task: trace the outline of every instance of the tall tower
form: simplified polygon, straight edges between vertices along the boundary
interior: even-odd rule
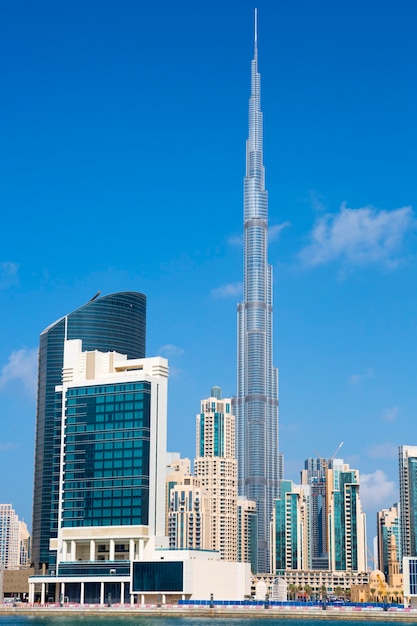
[[[116,351],[125,355],[129,358],[145,358],[146,316],[146,295],[135,292],[121,292],[93,299],[83,306],[59,319],[46,328],[40,335],[36,426],[32,534],[32,555],[35,571],[47,572],[48,568],[54,564],[55,554],[50,551],[50,540],[57,537],[58,522],[59,469],[61,437],[61,426],[60,417],[56,415],[55,398],[55,386],[62,383],[62,373],[65,339],[81,339],[85,350]]]
[[[196,458],[194,464],[195,475],[207,491],[210,502],[211,516],[211,549],[219,551],[223,560],[230,561],[236,561],[237,546],[237,463],[235,455],[235,419],[231,411],[231,399],[222,399],[220,387],[212,387],[210,397],[201,401],[201,411],[196,417]]]
[[[415,556],[417,553],[417,445],[403,445],[399,447],[399,473],[400,507],[401,542],[402,554],[403,557]]]
[[[233,404],[236,418],[236,442],[238,465],[238,483],[239,495],[245,495],[256,502],[258,514],[258,569],[262,572],[269,572],[269,526],[274,500],[278,495],[278,480],[281,476],[278,446],[278,370],[273,367],[272,348],[273,323],[272,268],[268,263],[268,201],[264,183],[262,113],[260,107],[260,76],[258,72],[257,11],[255,10],[254,56],[251,65],[251,95],[249,101],[249,134],[246,146],[246,175],[244,181],[244,301],[238,304],[237,359],[237,394]]]

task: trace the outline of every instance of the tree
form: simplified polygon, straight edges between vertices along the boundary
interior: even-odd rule
[[[290,599],[293,600],[295,599],[295,595],[297,588],[297,586],[296,585],[291,583],[290,585],[289,583],[287,590],[289,594]]]
[[[304,587],[304,591],[308,600],[310,599],[312,593],[312,589],[310,585],[306,584]]]

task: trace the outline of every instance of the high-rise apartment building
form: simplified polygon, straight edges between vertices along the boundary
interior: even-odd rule
[[[309,513],[308,518],[308,569],[326,570],[329,566],[328,549],[328,517],[326,491],[326,472],[329,461],[321,458],[310,458],[305,461],[305,466],[301,473],[301,484],[307,486],[306,495]]]
[[[130,358],[145,358],[146,316],[146,298],[143,294],[134,292],[122,292],[100,297],[96,297],[83,306],[61,318],[46,328],[40,336],[35,447],[34,485],[32,531],[32,557],[36,571],[47,572],[49,565],[54,566],[55,554],[50,551],[50,540],[57,537],[58,523],[59,466],[61,443],[61,430],[60,415],[55,412],[55,386],[62,384],[62,374],[64,347],[64,340],[78,339],[82,340],[84,350],[116,351]]]
[[[308,570],[308,513],[307,502],[303,487],[288,480],[280,480],[280,495],[275,501],[271,524],[271,562],[272,572],[279,575],[288,570]]]
[[[250,563],[252,573],[258,572],[257,557],[257,518],[256,503],[247,499],[245,496],[238,496],[237,503],[237,562],[243,562]]]
[[[396,555],[397,561],[401,564],[401,538],[399,512],[399,504],[394,504],[388,509],[383,509],[377,512],[377,541],[378,563],[378,568],[387,577],[389,572],[388,568],[390,557],[392,550],[391,546],[395,544]],[[395,540],[391,542],[393,535]]]
[[[239,495],[244,495],[256,502],[258,517],[258,567],[261,572],[269,572],[269,526],[274,501],[278,494],[278,480],[280,476],[281,462],[278,445],[278,371],[273,365],[273,284],[272,267],[268,262],[268,202],[263,161],[263,127],[261,107],[260,76],[258,70],[257,15],[255,11],[255,26],[254,57],[251,64],[251,93],[249,103],[249,132],[246,147],[246,175],[244,181],[244,288],[243,301],[238,305],[237,316],[238,323],[237,368],[237,391],[233,403],[233,411],[236,417],[236,445],[238,464],[238,485]]]
[[[360,485],[358,470],[352,469],[340,459],[334,459],[326,473],[326,477],[329,524],[328,530],[329,544],[329,569],[344,571],[363,572],[367,571],[366,534],[366,516],[362,511],[359,491]]]
[[[17,569],[30,565],[30,536],[25,522],[21,521],[13,508],[11,504],[0,504],[0,568],[9,569]]]
[[[168,526],[169,548],[176,549],[210,550],[212,541],[211,534],[212,527],[211,522],[210,500],[206,489],[202,488],[198,478],[189,475],[184,476],[182,480],[171,488],[170,495],[170,505],[168,515]]]
[[[235,455],[235,419],[232,413],[231,399],[222,399],[220,387],[213,387],[209,398],[201,401],[201,410],[196,419],[196,457],[194,465],[195,476],[200,480],[202,487],[206,489],[210,500],[211,522],[211,549],[219,551],[223,560],[230,561],[236,561],[237,547],[237,510],[236,506],[237,494],[237,461]]]
[[[190,459],[180,457],[179,453],[167,453],[167,458],[168,464],[167,464],[166,487],[166,536],[169,536],[169,529],[168,525],[169,519],[169,513],[171,501],[171,493],[173,488],[177,485],[182,484],[185,477],[189,477],[191,474],[191,466]]]
[[[401,543],[402,557],[417,556],[417,446],[409,445],[403,445],[399,447],[399,477],[400,505]]]

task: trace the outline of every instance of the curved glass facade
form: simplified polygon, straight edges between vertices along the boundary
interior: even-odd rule
[[[60,414],[60,407],[55,405],[55,386],[61,384],[64,347],[64,339],[82,339],[83,351],[98,350],[103,352],[116,351],[133,359],[145,357],[146,339],[146,295],[136,292],[120,292],[92,300],[83,306],[53,323],[43,331],[40,337],[38,372],[38,387],[36,425],[33,509],[32,530],[32,557],[36,572],[54,561],[55,557],[49,548],[50,539],[57,536],[59,460],[61,431],[60,422],[55,416]]]
[[[263,125],[260,104],[260,75],[258,71],[258,52],[255,32],[255,44],[254,57],[251,64],[251,94],[249,102],[249,134],[246,146],[246,175],[244,181],[244,301],[238,305],[237,394],[234,400],[234,411],[236,418],[236,447],[238,462],[238,476],[239,494],[256,501],[258,516],[258,571],[269,572],[269,525],[275,499],[278,495],[278,481],[280,474],[278,443],[278,371],[272,364],[272,333],[273,323],[272,268],[268,263],[268,199],[264,184],[263,147]]]

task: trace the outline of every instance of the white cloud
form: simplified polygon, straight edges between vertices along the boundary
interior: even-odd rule
[[[288,221],[282,223],[274,225],[268,225],[268,238],[269,242],[277,240],[284,229],[290,227],[291,223]],[[233,235],[228,238],[228,244],[234,246],[243,246],[244,238],[243,234],[239,234],[237,235]]]
[[[367,368],[363,373],[351,375],[348,380],[351,385],[356,385],[365,380],[373,377],[373,371],[371,368]]]
[[[3,442],[5,443],[0,442],[0,451],[4,451],[13,450],[17,448],[18,448],[18,444],[10,442]]]
[[[291,225],[289,221],[287,221],[280,224],[269,226],[268,231],[268,236],[269,242],[276,240],[279,236],[282,230],[283,230]]]
[[[398,415],[400,409],[396,406],[392,407],[385,410],[381,419],[386,422],[395,422]]]
[[[396,266],[401,260],[401,250],[406,234],[416,228],[416,221],[411,207],[405,207],[390,211],[378,210],[372,207],[353,209],[348,208],[343,204],[338,214],[332,214],[328,213],[318,218],[311,233],[310,242],[300,253],[301,262],[308,266],[318,266],[338,259],[348,266],[355,266],[373,263],[379,263],[391,268]]]
[[[395,482],[388,479],[387,475],[381,470],[377,470],[371,474],[360,474],[360,486],[361,502],[364,509],[372,509],[372,510],[381,506],[386,506],[397,498],[397,491]]]
[[[8,363],[1,368],[0,375],[0,388],[4,388],[13,381],[18,381],[22,384],[25,391],[31,395],[36,395],[38,355],[38,349],[21,349],[12,353],[9,357]]]
[[[241,283],[233,283],[231,284],[223,285],[223,286],[216,288],[211,291],[211,296],[215,298],[224,298],[232,296],[237,297],[241,296],[243,287]]]
[[[325,197],[314,190],[310,190],[309,192],[308,199],[313,209],[314,210],[318,212],[322,212],[326,210]]]
[[[0,289],[4,289],[18,283],[18,264],[11,262],[2,262],[0,265]]]
[[[227,240],[229,245],[238,246],[242,246],[243,244],[243,235],[241,234],[237,235],[233,235],[228,238],[228,240]]]
[[[172,358],[179,357],[184,353],[183,349],[173,344],[166,344],[162,346],[159,349],[158,353],[166,358]]]

